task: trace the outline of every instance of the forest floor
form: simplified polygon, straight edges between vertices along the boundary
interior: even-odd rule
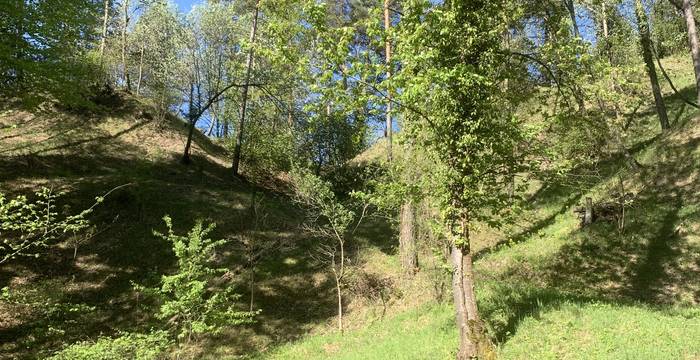
[[[184,355],[195,358],[324,359],[452,359],[457,343],[447,278],[438,260],[425,252],[421,257],[421,270],[412,282],[401,277],[392,225],[376,217],[365,221],[351,247],[352,273],[376,276],[393,283],[387,302],[357,294],[347,297],[348,329],[342,336],[334,330],[335,301],[328,273],[308,259],[314,241],[298,230],[302,215],[283,194],[231,177],[226,150],[198,134],[191,166],[178,163],[186,136],[184,123],[171,115],[159,120],[150,106],[130,96],[114,97],[103,109],[79,113],[47,107],[30,113],[8,105],[0,109],[0,192],[27,193],[43,185],[71,192],[64,200],[75,211],[91,206],[95,198],[120,185],[92,214],[97,233],[76,249],[66,244],[37,259],[22,259],[0,266],[0,288],[6,288],[0,300],[0,359],[42,358],[74,342],[116,335],[121,331],[148,331],[153,323],[153,306],[134,291],[133,284],[154,285],[176,261],[168,244],[151,233],[164,230],[163,215],[171,215],[178,233],[186,232],[199,217],[219,225],[211,237],[233,239],[244,233],[259,240],[280,239],[284,245],[259,264],[255,306],[262,310],[255,324],[233,328],[184,347]],[[700,117],[673,95],[666,97],[674,130],[661,134],[651,108],[640,113],[632,125],[629,147],[641,167],[631,171],[616,153],[591,169],[579,169],[563,182],[543,184],[532,182],[531,201],[519,223],[503,232],[483,231],[476,236],[477,290],[480,310],[501,358],[526,359],[569,358],[700,359]],[[621,232],[614,223],[598,222],[582,230],[571,211],[587,197],[608,202],[621,181],[634,198],[625,211],[625,228]],[[239,250],[231,245],[220,254],[220,260],[236,275],[238,292],[243,295],[241,307],[249,298]],[[253,194],[264,201],[257,228],[251,209]],[[666,64],[671,75],[691,69],[684,59]],[[674,78],[686,97],[692,98],[691,77]]]

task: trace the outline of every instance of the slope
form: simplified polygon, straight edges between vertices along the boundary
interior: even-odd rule
[[[627,144],[640,165],[638,170],[628,168],[621,154],[614,154],[592,168],[574,172],[564,181],[546,184],[534,183],[526,215],[509,231],[498,235],[501,240],[494,246],[493,235],[477,237],[476,283],[480,310],[502,359],[621,359],[691,359],[700,357],[700,167],[700,117],[666,87],[666,99],[674,129],[660,135],[653,108],[642,112],[633,120],[634,143]],[[348,333],[313,336],[282,347],[261,357],[268,359],[385,359],[453,359],[457,338],[451,306],[427,302],[375,324]],[[572,211],[589,196],[596,202],[612,201],[622,182],[624,191],[633,193],[632,201],[626,204],[624,229],[620,230],[615,222],[599,222],[582,229]],[[664,63],[671,74],[684,74],[691,66],[684,57],[666,59]],[[692,78],[685,75],[674,79],[686,98],[692,98]],[[432,288],[432,281],[423,283],[423,290]]]
[[[116,188],[90,217],[95,227],[76,249],[68,243],[48,249],[37,259],[18,259],[0,266],[0,358],[42,358],[78,340],[95,340],[99,335],[112,336],[121,331],[147,331],[153,324],[154,305],[133,289],[134,284],[153,285],[175,264],[170,245],[152,235],[153,230],[164,231],[163,215],[171,215],[178,233],[188,231],[197,219],[218,223],[212,237],[229,239],[231,244],[218,257],[221,264],[231,270],[238,293],[247,294],[247,285],[238,241],[242,235],[259,240],[274,239],[283,244],[282,249],[265,256],[259,267],[255,306],[264,310],[255,325],[233,329],[214,340],[228,344],[225,354],[240,354],[299,336],[316,323],[323,322],[333,314],[332,297],[304,297],[308,290],[321,295],[330,291],[325,282],[308,280],[320,277],[319,270],[300,260],[306,255],[305,238],[296,232],[300,214],[283,195],[231,177],[226,166],[229,160],[225,149],[198,133],[195,138],[192,165],[186,166],[178,162],[186,139],[185,122],[167,113],[161,116],[146,100],[119,93],[100,101],[101,105],[94,109],[70,110],[48,104],[30,112],[5,103],[0,111],[0,191],[13,195],[28,194],[42,186],[68,192],[60,200],[59,209],[77,211],[93,204],[94,198]],[[261,208],[256,216],[250,211],[253,197]],[[198,344],[188,351],[195,356],[203,348]]]

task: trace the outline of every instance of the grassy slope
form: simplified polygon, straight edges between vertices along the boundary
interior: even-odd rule
[[[588,181],[586,191],[564,185],[550,185],[535,192],[529,213],[508,236],[490,233],[478,237],[478,291],[481,310],[503,358],[700,358],[700,315],[696,307],[700,299],[700,246],[698,222],[698,119],[673,96],[668,96],[670,115],[679,129],[658,138],[654,113],[643,112],[635,126],[644,141],[631,145],[644,170],[633,174],[623,169],[619,158],[608,159],[600,176]],[[112,195],[95,215],[101,233],[79,249],[76,261],[67,246],[36,261],[22,261],[0,268],[0,284],[39,306],[27,307],[0,301],[0,358],[29,358],[48,354],[72,342],[124,330],[147,330],[154,310],[138,302],[129,282],[150,283],[173,265],[169,247],[151,235],[151,229],[162,229],[161,215],[170,214],[181,232],[189,228],[198,216],[219,223],[215,237],[231,237],[251,229],[249,205],[254,186],[229,179],[225,152],[202,137],[197,138],[194,165],[181,166],[176,159],[184,144],[184,127],[173,117],[161,122],[139,115],[150,107],[128,97],[126,101],[91,115],[73,115],[49,109],[37,115],[7,109],[0,111],[0,189],[16,193],[44,184],[73,190],[67,199],[75,209],[90,205],[92,198],[119,184],[134,184]],[[334,299],[326,273],[308,262],[309,242],[297,232],[298,212],[282,197],[257,188],[267,196],[269,217],[256,236],[287,239],[290,246],[266,260],[260,267],[256,305],[263,310],[257,325],[228,330],[220,336],[204,338],[186,351],[193,356],[211,359],[249,357],[280,359],[316,358],[363,359],[449,359],[457,345],[450,303],[434,305],[431,281],[437,272],[431,257],[422,257],[422,270],[414,283],[400,280],[395,240],[386,226],[370,220],[360,231],[351,248],[353,274],[372,273],[391,280],[395,285],[384,316],[379,302],[359,297],[347,298],[348,330],[342,337],[333,330]],[[617,186],[618,173],[625,179],[625,187],[639,195],[628,212],[626,232],[618,235],[611,224],[598,224],[582,232],[570,210],[586,196],[602,199]],[[223,259],[238,275],[236,249],[226,249]],[[672,76],[691,68],[685,61],[667,64]],[[691,77],[684,76],[677,82],[692,99]],[[486,250],[501,239],[511,240],[493,250]],[[52,313],[37,311],[37,307],[58,308]]]
[[[99,233],[80,247],[74,261],[73,249],[67,246],[52,249],[38,259],[20,259],[0,267],[0,288],[8,287],[13,301],[0,300],[0,358],[31,358],[42,357],[78,340],[95,339],[99,334],[112,335],[119,331],[146,331],[152,324],[153,309],[133,292],[131,281],[152,286],[175,262],[168,244],[151,235],[154,229],[163,231],[162,215],[170,214],[179,233],[189,229],[197,218],[218,223],[213,237],[232,239],[243,233],[256,237],[281,239],[288,246],[263,261],[258,271],[259,286],[255,306],[264,310],[257,325],[232,329],[218,337],[205,339],[187,351],[195,355],[205,347],[217,347],[216,354],[240,354],[267,347],[278,342],[296,338],[318,324],[326,322],[333,315],[334,303],[324,273],[307,262],[307,240],[297,232],[299,213],[284,196],[232,179],[227,169],[228,157],[225,151],[199,134],[195,140],[193,164],[185,167],[178,162],[186,137],[184,123],[170,115],[160,121],[150,106],[133,97],[113,98],[103,110],[74,113],[49,107],[30,113],[7,105],[0,110],[0,190],[13,194],[29,192],[43,185],[70,191],[64,200],[73,209],[82,209],[92,204],[95,197],[119,185],[130,184],[110,194],[93,215]],[[218,258],[233,271],[241,294],[246,292],[238,250],[229,246]],[[251,196],[254,191],[265,198],[265,218],[258,230],[254,229],[250,208]]]
[[[519,230],[509,236],[510,241],[494,250],[480,252],[476,264],[479,307],[497,344],[500,357],[507,359],[693,359],[700,358],[700,151],[700,119],[697,112],[686,106],[674,95],[668,95],[667,104],[676,129],[658,137],[658,124],[652,109],[640,115],[634,125],[639,143],[629,144],[642,167],[637,173],[626,170],[620,157],[614,157],[601,164],[601,174],[588,178],[583,187],[560,184],[541,188],[532,196],[532,205]],[[385,359],[451,359],[457,345],[451,307],[442,305],[423,305],[364,328],[346,333],[313,336],[280,348],[262,357],[271,359]],[[620,234],[613,224],[597,223],[582,231],[570,210],[588,196],[604,200],[618,188],[621,176],[626,190],[636,193],[635,201],[627,210],[625,231]],[[686,98],[693,99],[692,77],[686,74],[691,64],[684,58],[666,60],[666,66]]]

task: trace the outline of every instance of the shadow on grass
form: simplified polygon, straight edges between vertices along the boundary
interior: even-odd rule
[[[490,289],[486,298],[480,300],[480,306],[497,341],[504,342],[516,332],[521,320],[530,316],[537,318],[541,310],[556,308],[563,303],[586,303],[597,302],[629,305],[640,304],[662,310],[680,306],[693,306],[700,303],[700,235],[700,229],[697,225],[700,220],[700,157],[697,150],[700,145],[700,138],[682,138],[665,136],[658,140],[655,161],[642,167],[640,177],[644,184],[626,213],[626,226],[623,232],[618,231],[616,224],[598,222],[584,229],[573,230],[569,235],[569,240],[554,253],[543,258],[531,259],[528,264],[518,263],[497,276],[486,280],[492,282],[486,287]]]

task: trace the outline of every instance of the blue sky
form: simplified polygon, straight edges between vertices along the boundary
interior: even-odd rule
[[[180,11],[184,13],[188,13],[194,5],[200,4],[204,2],[206,0],[170,0],[170,1],[175,3]]]

